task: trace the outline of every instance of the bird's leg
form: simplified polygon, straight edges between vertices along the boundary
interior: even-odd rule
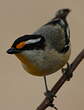
[[[50,102],[48,106],[49,106],[55,109],[56,110],[57,110],[57,106],[56,108],[54,104],[53,105],[54,97],[56,97],[48,88],[47,83],[46,76],[44,76],[44,80],[46,92],[43,94],[49,99],[49,103]]]
[[[72,72],[72,74],[68,74],[67,72],[68,71],[70,66],[69,67],[69,63],[67,63],[67,67],[66,68],[62,68],[62,72],[63,74],[67,75],[67,81],[68,81],[72,78],[73,74]],[[66,74],[66,73],[67,73],[67,74]]]
[[[47,76],[44,76],[44,80],[46,92],[50,91],[48,89],[48,87],[46,77]]]
[[[43,94],[46,96],[51,99],[52,98],[56,96],[48,89],[48,87],[46,77],[47,76],[44,76],[44,80],[46,92]]]

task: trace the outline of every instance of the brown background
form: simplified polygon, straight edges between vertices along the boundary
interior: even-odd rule
[[[43,78],[40,78],[32,76],[31,75],[26,73],[21,66],[19,61],[14,56],[8,55],[6,54],[6,50],[11,46],[13,41],[19,36],[25,34],[29,34],[33,32],[39,27],[43,24],[45,23],[53,17],[56,11],[57,10],[61,8],[70,8],[72,11],[68,18],[71,30],[72,53],[69,63],[70,62],[74,59],[74,58],[84,47],[84,1],[82,0],[0,0],[0,45],[1,49],[0,54],[0,68],[1,66],[0,73],[0,110],[35,110],[38,104],[42,101],[44,97],[43,93],[45,88],[44,87]],[[84,109],[84,62],[82,62],[76,70],[74,76],[71,81],[66,83],[62,88],[57,95],[58,96],[55,102],[59,110],[77,110]],[[48,79],[49,87],[51,88],[53,84],[57,81],[61,74],[61,72],[60,71],[55,74],[49,76]],[[50,110],[52,109],[47,109]]]

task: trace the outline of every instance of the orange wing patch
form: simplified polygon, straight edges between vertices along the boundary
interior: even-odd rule
[[[20,43],[16,45],[17,50],[18,49],[22,48],[27,44],[24,42],[20,42]]]

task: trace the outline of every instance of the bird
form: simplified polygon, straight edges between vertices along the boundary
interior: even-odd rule
[[[68,65],[68,61],[70,57],[71,53],[71,49],[70,34],[70,29],[69,25],[67,21],[67,17],[71,10],[68,8],[62,8],[64,9],[59,9],[56,13],[56,15],[49,21],[45,24],[43,25],[30,35],[26,34],[19,37],[14,41],[12,45],[7,51],[8,54],[14,54],[20,61],[25,71],[35,76],[42,76],[44,78],[45,86],[46,90],[45,95],[48,96],[50,95],[50,90],[48,88],[46,77],[46,76],[54,73],[61,69],[63,69],[64,65]]]

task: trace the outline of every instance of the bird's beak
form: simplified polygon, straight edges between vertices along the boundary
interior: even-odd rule
[[[71,10],[71,9],[68,9],[70,14]]]
[[[6,51],[8,52],[6,53],[11,54],[15,54],[20,52],[20,51],[12,47]]]

